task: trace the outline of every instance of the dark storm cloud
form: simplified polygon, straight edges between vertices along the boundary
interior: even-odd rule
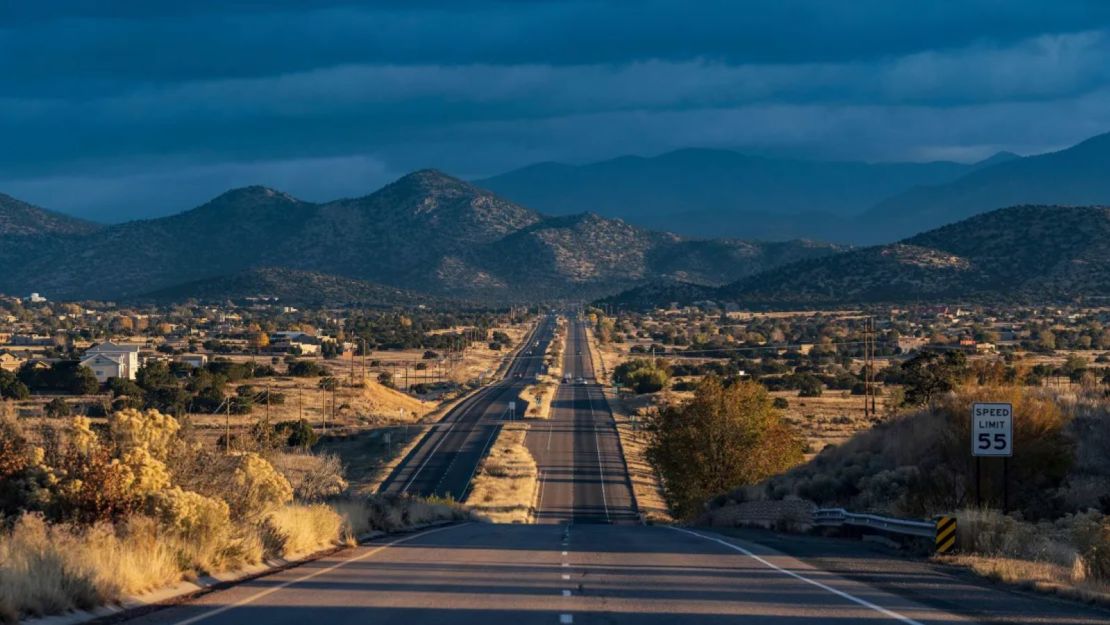
[[[976,158],[1000,148],[1033,151],[1064,145],[1110,128],[1110,3],[1013,1],[769,0],[762,2],[243,2],[204,0],[185,3],[116,1],[0,4],[0,189],[57,208],[112,219],[179,210],[230,185],[262,182],[316,199],[367,191],[408,169],[432,164],[463,175],[482,175],[540,160],[583,160],[701,145],[818,157],[883,159]]]

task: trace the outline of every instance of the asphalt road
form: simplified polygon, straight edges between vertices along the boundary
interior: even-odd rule
[[[928,605],[907,595],[829,572],[761,545],[705,532],[636,525],[494,525],[470,522],[361,546],[130,621],[137,624],[186,625],[201,623],[214,625],[327,623],[331,625],[473,625],[638,624],[707,623],[814,625],[825,624],[857,624],[1052,623],[1060,625],[1105,624],[1110,613],[1047,600],[1031,600],[1002,590],[976,588],[978,604],[1014,616],[1001,621],[960,614],[958,594],[947,598],[955,608],[950,610]],[[938,594],[967,590],[911,571],[901,572],[905,585]]]
[[[553,399],[550,418],[545,422],[533,422],[526,438],[526,443],[537,462],[540,479],[536,523],[638,523],[639,519],[614,421],[601,389],[596,383],[594,369],[583,322],[573,320],[569,323],[564,352],[564,374],[570,376],[571,384],[560,384]],[[580,377],[586,384],[575,383]]]
[[[509,404],[515,401],[517,415],[523,414],[524,406],[518,396],[521,389],[539,373],[548,344],[554,334],[554,317],[547,317],[538,324],[527,343],[513,359],[504,378],[478,391],[451,410],[435,425],[383,483],[379,492],[388,493],[405,493],[422,496],[433,495],[463,500],[476,469],[506,420],[512,416]]]

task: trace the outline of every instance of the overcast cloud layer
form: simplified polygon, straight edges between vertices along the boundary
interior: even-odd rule
[[[102,221],[158,216],[189,208],[231,187],[263,183],[312,201],[365,194],[411,169],[434,166],[464,177],[489,175],[538,161],[586,162],[629,153],[654,154],[681,147],[706,146],[799,157],[876,160],[974,160],[1004,149],[1027,154],[1064,147],[1110,128],[1110,3],[1099,1],[971,0],[918,2],[891,0],[768,0],[764,2],[418,2],[335,3],[200,1],[171,3],[137,1],[4,3],[0,16],[0,191],[51,208]]]

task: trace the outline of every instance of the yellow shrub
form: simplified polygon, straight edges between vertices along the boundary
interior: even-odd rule
[[[232,476],[233,488],[226,498],[234,514],[243,517],[258,517],[280,506],[291,502],[293,494],[291,485],[286,478],[276,471],[272,465],[256,453],[250,452],[235,456],[236,467]]]
[[[156,410],[141,411],[134,409],[128,409],[112,413],[108,419],[109,432],[113,444],[121,453],[137,449],[145,449],[158,459],[165,459],[180,427],[177,420]]]

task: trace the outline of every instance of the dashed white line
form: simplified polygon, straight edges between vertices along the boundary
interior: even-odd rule
[[[571,590],[565,588],[562,592],[562,596],[565,597],[570,597],[571,595]]]
[[[573,623],[573,615],[569,614],[561,614],[560,617],[560,624],[565,625],[569,625]]]
[[[560,577],[562,577],[562,580],[567,581],[565,580],[570,580],[570,575],[568,574],[564,574]]]
[[[785,569],[744,548],[724,540],[709,536],[682,528],[670,527],[669,529],[691,535],[720,544],[728,548],[741,553],[761,563],[770,568],[803,582],[817,587],[862,606],[909,625],[924,625],[920,622],[871,602],[804,576],[795,572]]]

